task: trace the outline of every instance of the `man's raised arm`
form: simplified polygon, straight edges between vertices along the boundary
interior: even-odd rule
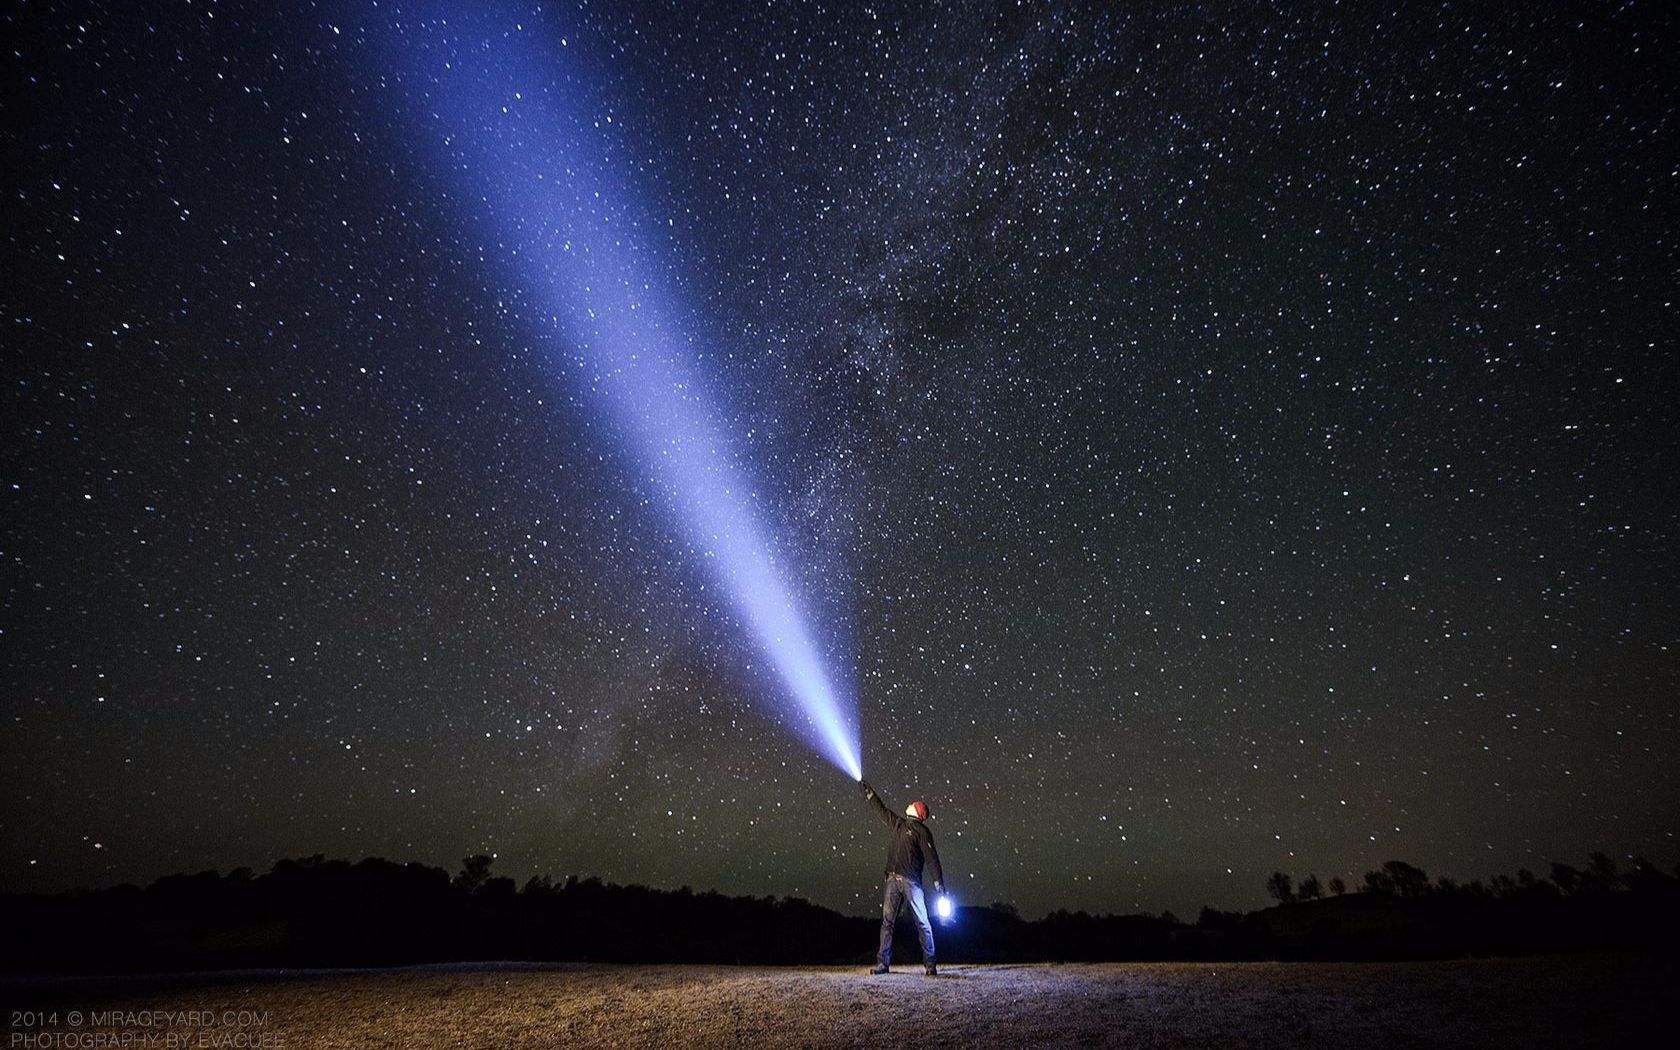
[[[873,788],[866,782],[859,780],[860,787],[866,799],[871,802],[878,817],[889,826],[896,826],[897,821],[893,813],[880,799]]]

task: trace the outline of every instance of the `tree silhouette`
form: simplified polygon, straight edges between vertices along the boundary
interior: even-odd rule
[[[1197,926],[1204,929],[1229,931],[1239,928],[1242,924],[1245,918],[1241,913],[1223,911],[1207,906],[1203,906],[1200,911]]]
[[[1383,864],[1380,870],[1367,872],[1364,879],[1365,891],[1377,895],[1416,898],[1426,896],[1430,888],[1429,878],[1426,872],[1403,861],[1391,860]]]
[[[1430,890],[1430,878],[1424,870],[1398,860],[1384,863],[1384,869],[1392,876],[1397,891],[1401,897],[1414,898],[1426,896]]]
[[[1333,895],[1340,896],[1346,893],[1347,888],[1344,880],[1339,876],[1333,876],[1329,881],[1328,886],[1330,891]]]
[[[474,893],[483,887],[489,878],[489,871],[494,859],[490,856],[485,854],[476,854],[463,859],[462,871],[456,876],[453,882],[455,887],[468,893]]]
[[[1322,897],[1322,886],[1316,874],[1309,873],[1300,883],[1297,892],[1297,897],[1301,900],[1315,900]]]
[[[1267,892],[1275,899],[1281,903],[1286,903],[1295,899],[1291,876],[1281,871],[1274,871],[1268,878],[1266,882]]]
[[[1589,873],[1595,890],[1606,891],[1617,888],[1623,884],[1622,876],[1615,862],[1601,851],[1591,853]]]
[[[1552,881],[1563,895],[1570,896],[1582,891],[1586,882],[1584,873],[1579,869],[1567,864],[1555,861],[1551,866],[1551,877]]]

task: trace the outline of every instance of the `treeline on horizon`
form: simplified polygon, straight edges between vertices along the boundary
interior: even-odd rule
[[[491,874],[491,857],[469,856],[454,877],[442,868],[370,858],[354,863],[317,856],[280,861],[264,876],[247,869],[166,876],[144,888],[128,885],[93,891],[0,895],[5,970],[16,973],[104,973],[276,967],[380,966],[487,960],[774,964],[864,964],[873,954],[879,918],[846,916],[798,898],[747,897],[606,883],[598,879],[533,877],[524,884]],[[1680,868],[1670,874],[1640,859],[1627,869],[1596,853],[1586,868],[1554,863],[1549,878],[1526,872],[1463,884],[1395,860],[1368,874],[1359,889],[1274,872],[1266,886],[1278,905],[1248,914],[1204,908],[1193,925],[1162,915],[1097,915],[1061,910],[1029,922],[1008,904],[959,908],[952,922],[935,924],[940,962],[1430,958],[1602,950],[1672,950],[1680,933]],[[913,964],[920,958],[913,932],[900,920],[898,963]]]

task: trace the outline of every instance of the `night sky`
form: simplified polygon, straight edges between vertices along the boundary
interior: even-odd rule
[[[425,133],[435,59],[497,27],[563,57],[528,88],[588,108],[645,220],[638,229],[674,302],[843,694],[858,707],[865,772],[892,804],[923,797],[959,901],[1120,911],[1258,906],[1270,870],[1349,879],[1393,857],[1463,879],[1605,852],[1680,861],[1680,655],[1675,203],[1680,186],[1673,4],[1168,7],[1147,13],[1063,6],[554,3],[464,22],[429,4],[250,5],[195,3],[15,4],[5,15],[4,447],[0,457],[0,889],[56,890],[320,853],[444,864],[491,851],[498,871],[785,895],[865,914],[878,898],[885,837],[847,778],[778,721],[782,693],[601,411],[529,275]]]

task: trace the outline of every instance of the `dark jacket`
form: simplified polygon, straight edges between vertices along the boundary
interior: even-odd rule
[[[942,869],[931,833],[923,821],[894,813],[879,798],[871,787],[865,784],[861,786],[865,797],[871,802],[878,817],[892,829],[892,838],[887,859],[886,874],[904,876],[918,884],[922,882],[925,867],[937,889],[942,887],[943,879]]]

